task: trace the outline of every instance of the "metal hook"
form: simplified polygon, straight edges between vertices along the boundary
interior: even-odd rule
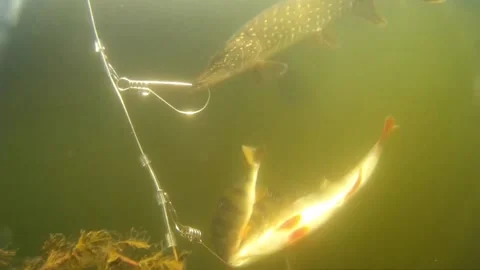
[[[186,86],[190,87],[193,85],[190,83],[173,81],[169,81],[147,80],[133,80],[126,77],[122,77],[117,80],[117,87],[118,87],[120,91],[125,91],[130,89],[145,90],[150,85],[165,85],[182,86]],[[124,82],[128,85],[124,87],[119,86],[121,82]]]
[[[177,112],[186,115],[194,115],[204,110],[209,104],[211,96],[211,92],[208,88],[208,96],[206,101],[202,107],[196,110],[181,110],[177,108],[163,98],[154,91],[148,86],[153,85],[164,85],[177,86],[192,87],[191,83],[180,82],[176,81],[169,81],[147,80],[133,80],[126,77],[118,77],[112,66],[110,64],[110,68],[115,77],[116,83],[117,88],[121,91],[134,90],[139,90],[143,96],[147,96],[152,94],[172,109]]]
[[[187,115],[193,115],[198,113],[204,110],[208,105],[210,100],[211,94],[210,88],[208,90],[208,95],[207,99],[202,107],[196,110],[181,110],[176,107],[163,98],[152,90],[149,86],[154,85],[164,85],[175,86],[192,87],[192,84],[187,82],[170,81],[150,80],[133,80],[126,77],[120,77],[115,70],[109,61],[107,56],[105,52],[105,47],[100,40],[96,27],[90,0],[87,0],[91,21],[93,28],[95,36],[95,40],[94,44],[96,52],[101,54],[102,58],[108,74],[114,82],[116,90],[122,92],[131,89],[141,90],[142,95],[146,96],[152,94],[159,99],[165,104],[175,111],[182,114]],[[121,86],[124,82],[127,86]]]

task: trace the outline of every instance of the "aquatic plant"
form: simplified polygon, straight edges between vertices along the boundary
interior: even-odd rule
[[[9,264],[10,264],[11,261],[14,256],[15,256],[16,252],[17,251],[9,250],[0,249],[0,268],[1,266],[5,266]]]
[[[156,270],[179,270],[183,269],[184,259],[188,252],[181,252],[178,260],[172,255],[167,254],[164,252],[161,244],[150,244],[146,232],[140,232],[132,229],[129,234],[125,236],[105,230],[89,231],[81,230],[78,238],[69,238],[62,234],[51,234],[41,247],[42,254],[34,258],[24,259],[21,266],[10,265],[17,251],[0,250],[0,267],[9,265],[13,269],[35,270],[86,269],[110,270],[125,269]]]

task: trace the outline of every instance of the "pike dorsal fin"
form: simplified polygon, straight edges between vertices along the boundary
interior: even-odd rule
[[[375,5],[374,0],[357,0],[354,7],[353,8],[353,13],[357,16],[365,19],[371,22],[380,27],[385,27],[387,24],[387,20],[377,12]]]

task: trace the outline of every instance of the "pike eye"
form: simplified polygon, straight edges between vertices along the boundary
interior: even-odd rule
[[[225,60],[229,55],[229,54],[225,52],[221,52],[214,55],[210,60],[209,66],[210,65],[219,65],[219,64],[224,62]]]

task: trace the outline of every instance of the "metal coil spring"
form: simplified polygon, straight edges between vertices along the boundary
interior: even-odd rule
[[[191,242],[195,242],[202,243],[202,232],[199,230],[189,226],[185,226],[183,225],[179,231],[182,237],[186,238],[187,240]]]

